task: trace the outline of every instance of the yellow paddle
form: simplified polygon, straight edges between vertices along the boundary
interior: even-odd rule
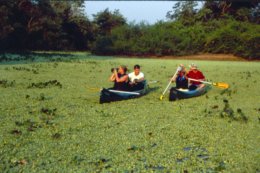
[[[229,88],[229,84],[222,82],[209,82],[195,79],[189,78],[188,77],[189,80],[194,81],[200,82],[205,84],[209,84],[215,86],[219,88],[225,89]]]

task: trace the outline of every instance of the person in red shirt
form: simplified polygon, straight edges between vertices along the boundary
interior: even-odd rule
[[[189,67],[190,67],[190,71],[187,73],[187,77],[193,79],[200,80],[204,81],[205,79],[205,77],[202,72],[198,70],[198,68],[196,64],[192,63]],[[201,87],[205,85],[200,82],[189,80],[191,85],[190,84],[189,89],[193,90],[199,87]]]

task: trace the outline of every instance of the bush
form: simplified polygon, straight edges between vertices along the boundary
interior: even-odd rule
[[[113,48],[113,44],[112,40],[110,36],[99,36],[96,41],[92,49],[92,51],[94,54],[101,55],[109,55],[114,53]]]
[[[260,26],[251,23],[238,21],[232,18],[225,18],[227,19],[213,20],[207,23],[203,22],[198,22],[193,25],[185,26],[181,21],[167,22],[159,22],[153,25],[148,25],[144,23],[123,25],[112,29],[110,34],[103,36],[99,36],[96,40],[92,52],[101,55],[109,55],[113,54],[122,55],[138,55],[136,56],[149,55],[161,56],[168,55],[185,55],[201,53],[229,53],[248,58],[260,58],[259,52],[260,30]]]
[[[247,22],[241,22],[228,19],[230,20],[228,20],[224,22],[222,20],[222,25],[220,25],[220,27],[213,31],[207,34],[205,46],[204,50],[205,52],[216,53],[231,53],[236,55],[239,56],[247,58],[259,58],[259,45],[260,33],[259,35],[260,29],[260,27],[256,25],[251,24]]]

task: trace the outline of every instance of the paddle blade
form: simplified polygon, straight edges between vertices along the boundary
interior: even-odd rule
[[[98,88],[88,87],[86,88],[91,92],[99,92],[103,89]]]
[[[160,98],[160,100],[163,100],[163,95],[161,95]]]
[[[220,82],[216,82],[218,83],[213,83],[213,85],[220,88],[225,89],[229,88],[229,84]]]

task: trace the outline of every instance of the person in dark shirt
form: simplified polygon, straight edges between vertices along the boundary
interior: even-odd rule
[[[182,64],[180,64],[180,69],[177,74],[175,78],[173,78],[172,82],[176,82],[176,89],[181,89],[179,88],[186,89],[188,88],[188,80],[186,75],[186,71],[184,65]]]
[[[193,62],[189,67],[190,67],[190,71],[187,74],[187,78],[199,80],[204,81],[205,79],[205,77],[201,71],[199,70],[198,69],[197,64],[196,66]],[[196,88],[201,87],[205,85],[201,83],[201,82],[189,80],[190,82],[190,84],[189,89],[191,90],[198,89]]]
[[[127,69],[126,66],[121,65],[117,70],[116,67],[113,71],[113,73],[110,77],[109,80],[112,82],[114,82],[114,86],[113,89],[123,91],[127,91],[128,89],[128,75],[126,73]]]

